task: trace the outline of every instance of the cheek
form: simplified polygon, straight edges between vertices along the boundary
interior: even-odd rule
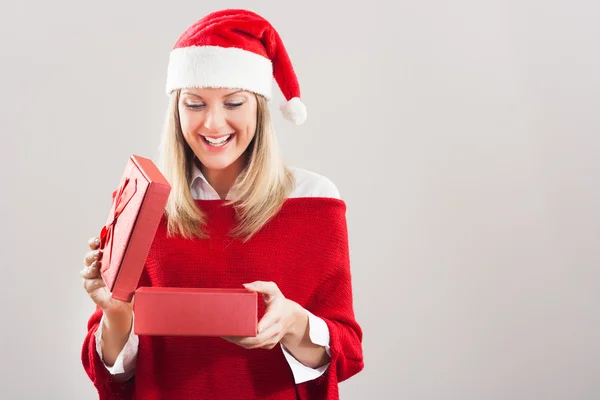
[[[180,122],[181,128],[184,134],[186,134],[194,129],[194,123],[196,122],[192,116],[191,113],[185,110],[181,110],[183,111],[180,111]]]
[[[248,112],[235,116],[229,119],[229,123],[237,132],[242,132],[246,140],[251,140],[255,133],[256,127],[256,114],[251,112]]]

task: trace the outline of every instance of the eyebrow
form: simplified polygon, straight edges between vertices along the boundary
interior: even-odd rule
[[[195,93],[187,90],[182,93],[197,97],[198,98],[203,99],[203,97]],[[240,89],[233,92],[229,93],[222,97],[227,97],[243,91],[244,90]]]

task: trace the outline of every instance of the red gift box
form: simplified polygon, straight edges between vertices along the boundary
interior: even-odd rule
[[[135,292],[134,311],[134,333],[140,335],[202,336],[257,336],[257,294],[244,289],[212,288],[178,288],[156,287],[141,287]]]
[[[113,202],[106,224],[102,229],[100,235],[101,242],[100,247],[103,251],[100,270],[103,280],[115,299],[130,302],[136,289],[151,245],[159,223],[164,213],[165,207],[171,188],[166,179],[152,161],[133,154],[128,161],[118,189],[113,194]]]

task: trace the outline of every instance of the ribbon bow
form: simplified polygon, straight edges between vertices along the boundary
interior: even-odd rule
[[[115,192],[116,194],[113,201],[107,222],[103,227],[100,234],[101,248],[105,250],[103,256],[102,263],[103,267],[102,270],[107,270],[110,266],[112,254],[114,230],[116,223],[120,215],[137,190],[137,180],[127,177],[122,179],[119,189]],[[109,251],[105,251],[107,247]]]

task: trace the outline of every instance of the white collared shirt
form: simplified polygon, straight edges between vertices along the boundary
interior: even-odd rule
[[[291,167],[290,170],[296,179],[296,185],[289,198],[304,197],[319,197],[340,198],[337,188],[328,178],[304,169]],[[105,366],[109,372],[123,380],[128,379],[134,375],[139,341],[138,336],[134,334],[133,323],[130,334],[127,342],[117,358],[113,366]],[[316,369],[311,368],[304,365],[294,358],[284,346],[280,345],[297,384],[315,379],[323,374],[330,364],[328,364]],[[199,200],[216,200],[221,198],[217,192],[208,182],[200,170],[194,165],[190,188],[193,198]],[[325,321],[306,310],[309,320],[309,335],[312,342],[325,348],[329,355],[330,349],[330,337],[328,328]],[[101,338],[104,315],[95,334],[96,340],[96,350],[102,360]]]

